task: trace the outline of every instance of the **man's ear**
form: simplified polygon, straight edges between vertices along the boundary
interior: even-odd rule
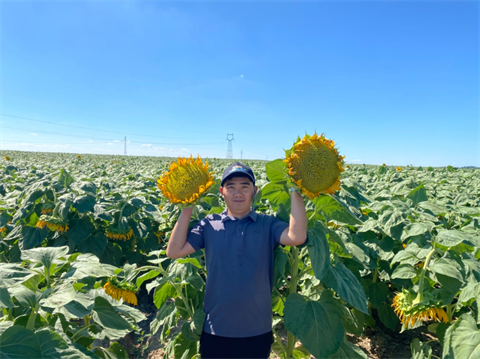
[[[221,187],[220,186],[219,191],[223,198],[224,193],[223,195],[223,187]]]
[[[258,191],[258,187],[256,186],[254,186],[254,190],[253,195],[254,197],[256,195]]]

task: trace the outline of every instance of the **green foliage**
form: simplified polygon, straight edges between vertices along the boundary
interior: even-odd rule
[[[201,251],[183,259],[171,260],[165,256],[166,243],[179,212],[162,197],[155,184],[170,159],[82,155],[81,159],[69,154],[8,154],[13,159],[7,163],[0,159],[0,306],[3,312],[0,322],[0,353],[2,357],[56,357],[52,348],[63,357],[125,358],[126,353],[118,345],[90,350],[94,339],[117,339],[132,331],[142,314],[107,297],[101,287],[114,273],[151,292],[158,310],[150,328],[152,334],[160,331],[160,339],[167,342],[164,354],[186,359],[198,355],[198,341],[205,315],[202,309],[207,271]],[[433,327],[443,346],[445,358],[477,358],[480,290],[480,177],[477,169],[402,167],[401,171],[385,166],[350,165],[342,175],[341,190],[334,195],[321,195],[312,201],[304,197],[308,220],[308,243],[299,247],[277,247],[275,251],[273,306],[275,327],[284,324],[289,332],[287,345],[276,340],[273,350],[282,358],[305,358],[309,356],[339,358],[366,358],[362,351],[344,339],[346,332],[361,335],[365,326],[375,326],[375,318],[394,331],[401,325],[391,306],[395,294],[405,288],[418,292],[422,276],[423,292],[446,310],[449,321]],[[290,210],[290,182],[282,159],[269,162],[245,161],[254,171],[259,189],[254,204],[256,210],[288,221]],[[218,192],[217,188],[199,202],[196,208],[200,219],[223,210],[224,203]],[[45,210],[54,210],[50,215],[68,224],[68,230],[59,232],[35,226]],[[429,358],[432,352],[428,344],[414,340],[411,345],[412,358]],[[218,179],[228,160],[208,160]],[[130,238],[113,239],[109,232],[113,227],[115,233],[133,232]],[[430,251],[431,257],[426,271],[424,267]],[[303,346],[294,348],[297,338]]]

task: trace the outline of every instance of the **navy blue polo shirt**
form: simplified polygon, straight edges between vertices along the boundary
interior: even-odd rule
[[[240,220],[227,214],[226,210],[220,214],[210,214],[193,227],[188,235],[187,240],[195,250],[205,248],[206,267],[208,272],[206,282],[205,297],[203,309],[207,315],[204,325],[204,331],[210,334],[226,337],[249,337],[264,334],[271,330],[272,320],[271,296],[273,285],[274,248],[279,243],[282,232],[287,228],[288,224],[273,216],[259,214],[253,211],[248,215]]]

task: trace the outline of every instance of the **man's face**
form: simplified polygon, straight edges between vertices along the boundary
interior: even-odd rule
[[[226,203],[229,214],[239,218],[246,216],[250,212],[253,198],[258,188],[246,177],[234,177],[224,182],[223,187],[220,187],[220,191]]]

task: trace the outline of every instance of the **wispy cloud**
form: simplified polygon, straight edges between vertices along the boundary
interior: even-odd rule
[[[32,136],[37,136],[37,133],[31,133]]]
[[[116,140],[111,141],[115,143],[116,141],[117,143],[122,141]]]
[[[107,143],[107,145],[113,145],[113,143]]]
[[[146,147],[151,148],[152,146],[152,144],[142,144],[141,147]]]

